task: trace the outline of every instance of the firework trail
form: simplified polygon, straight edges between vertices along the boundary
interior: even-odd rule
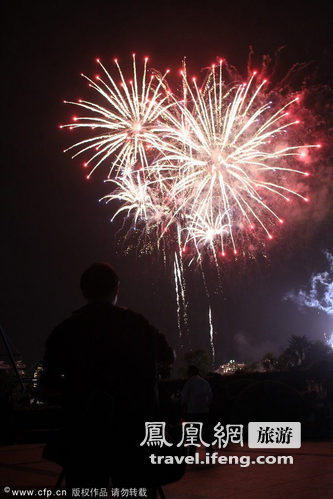
[[[158,249],[162,239],[169,255],[175,255],[173,266],[178,310],[183,309],[185,326],[187,322],[184,270],[183,261],[190,265],[196,262],[201,266],[205,255],[218,267],[226,254],[236,254],[250,248],[260,250],[284,221],[280,214],[293,197],[304,202],[309,202],[304,182],[296,182],[310,174],[304,169],[312,149],[321,145],[303,144],[299,132],[300,121],[295,114],[300,106],[298,95],[283,100],[267,90],[267,82],[253,72],[246,82],[228,82],[224,74],[225,63],[221,60],[211,66],[204,82],[200,86],[195,78],[188,80],[186,64],[181,71],[182,86],[180,96],[172,92],[166,79],[169,69],[163,74],[148,69],[148,58],[144,58],[143,69],[138,70],[134,53],[133,55],[132,78],[127,82],[116,58],[115,62],[118,83],[98,58],[96,60],[104,76],[96,75],[94,79],[84,76],[95,95],[95,101],[81,100],[69,103],[84,111],[84,115],[74,116],[70,124],[60,126],[72,129],[82,129],[87,132],[87,136],[65,150],[74,152],[73,158],[83,154],[86,159],[83,165],[89,170],[88,179],[97,168],[107,167],[107,181],[111,188],[110,193],[102,198],[116,207],[111,218],[128,217],[137,234],[146,234]]]
[[[179,282],[179,276],[177,266],[177,253],[175,253],[174,266],[174,278],[176,295],[177,309],[177,321],[178,329],[180,340],[182,339],[181,317],[180,303]]]
[[[183,327],[187,329],[187,303],[185,293],[184,271],[181,260],[178,257],[177,253],[175,253],[174,262],[174,275],[175,285],[177,304],[177,320],[179,336],[182,341],[182,333]],[[181,345],[182,349],[184,346],[183,341]]]
[[[214,337],[214,331],[212,319],[211,307],[209,305],[208,319],[209,317],[209,325],[210,343],[212,353],[212,357],[213,365],[215,364],[215,356]]]

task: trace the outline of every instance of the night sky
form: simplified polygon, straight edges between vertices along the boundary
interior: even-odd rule
[[[140,59],[149,54],[153,67],[179,69],[184,55],[194,75],[221,55],[245,74],[249,47],[253,45],[255,62],[260,66],[263,54],[274,54],[279,47],[286,46],[279,59],[281,78],[295,62],[309,62],[308,75],[316,89],[315,109],[325,124],[319,138],[323,145],[316,178],[313,182],[312,206],[296,217],[291,225],[262,257],[251,263],[242,258],[228,261],[223,273],[223,294],[214,292],[214,271],[210,272],[208,278],[213,290],[211,301],[216,333],[216,364],[231,358],[248,361],[260,359],[267,351],[279,352],[291,334],[305,334],[314,339],[321,339],[324,332],[333,332],[332,318],[314,310],[300,311],[294,303],[283,301],[285,294],[306,285],[312,273],[324,270],[328,266],[322,251],[333,251],[332,220],[332,151],[330,147],[332,122],[326,100],[332,80],[332,19],[323,2],[222,2],[203,1],[175,2],[71,2],[67,1],[46,2],[5,2],[2,24],[2,61],[4,90],[1,104],[4,141],[1,153],[1,221],[0,320],[16,350],[29,365],[41,359],[45,339],[55,325],[83,303],[78,287],[79,277],[84,268],[94,261],[109,261],[118,271],[121,281],[119,303],[142,313],[167,336],[169,342],[179,350],[174,291],[171,272],[161,265],[156,256],[137,258],[135,254],[125,255],[120,252],[119,235],[110,223],[111,208],[97,201],[105,191],[100,173],[87,182],[80,160],[72,160],[61,151],[73,142],[66,131],[59,130],[58,125],[70,121],[73,111],[61,102],[88,95],[88,89],[79,73],[95,75],[97,55],[109,68],[115,55],[125,67],[133,50]],[[189,326],[192,347],[209,348],[208,303],[199,273],[193,272],[188,276]]]

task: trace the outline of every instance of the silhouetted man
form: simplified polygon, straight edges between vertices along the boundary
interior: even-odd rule
[[[43,384],[50,395],[53,391],[61,393],[65,414],[64,465],[67,487],[106,487],[111,474],[112,486],[130,488],[141,487],[150,489],[147,478],[141,469],[140,443],[144,436],[144,421],[154,421],[157,404],[157,363],[173,363],[173,352],[162,335],[148,323],[144,317],[131,311],[115,306],[118,290],[118,277],[109,265],[97,262],[83,273],[80,285],[87,304],[58,326],[51,334],[47,341],[44,362]],[[155,496],[152,487],[150,497]]]

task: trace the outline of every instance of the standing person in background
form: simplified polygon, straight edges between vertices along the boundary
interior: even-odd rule
[[[196,366],[192,365],[188,369],[188,379],[185,384],[182,391],[182,404],[185,415],[185,421],[192,422],[190,421],[203,423],[203,440],[207,439],[207,443],[210,443],[210,434],[208,426],[209,424],[209,412],[212,401],[212,391],[209,382],[202,378],[199,374],[199,370]],[[196,449],[194,446],[189,446],[189,453],[193,455]]]

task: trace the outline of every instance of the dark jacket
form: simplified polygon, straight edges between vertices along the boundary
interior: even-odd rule
[[[116,410],[121,412],[132,410],[147,416],[153,411],[156,399],[157,363],[169,363],[173,362],[173,353],[162,334],[152,327],[144,317],[131,311],[106,303],[90,303],[77,311],[69,318],[56,327],[47,340],[43,368],[42,384],[49,391],[53,390],[62,394],[64,407],[76,413],[83,411],[93,403],[95,408],[105,400],[111,401]]]

